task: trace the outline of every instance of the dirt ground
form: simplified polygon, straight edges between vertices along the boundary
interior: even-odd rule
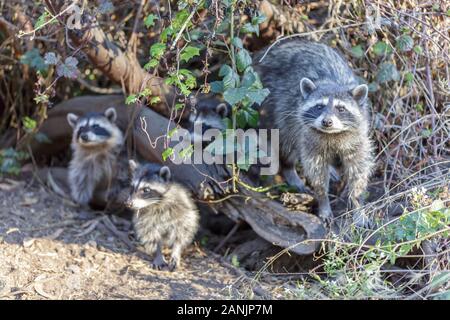
[[[253,294],[256,290],[246,275],[195,242],[185,253],[181,268],[174,272],[151,270],[148,262],[131,247],[130,224],[128,220],[83,210],[50,192],[31,178],[18,180],[5,178],[0,178],[0,299],[220,299],[261,297]],[[269,294],[265,287],[264,294]]]

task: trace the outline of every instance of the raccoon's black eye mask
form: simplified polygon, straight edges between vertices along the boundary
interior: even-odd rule
[[[111,135],[109,131],[102,127],[97,124],[95,124],[91,126],[85,125],[86,126],[81,126],[78,131],[77,135],[78,139],[82,133],[91,132],[97,136],[99,136],[107,138],[111,137]]]

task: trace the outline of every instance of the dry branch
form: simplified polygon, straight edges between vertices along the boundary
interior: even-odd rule
[[[94,18],[84,13],[81,19],[82,23],[82,29],[67,29],[67,33],[73,45],[81,49],[88,57],[93,66],[102,71],[108,78],[122,86],[127,93],[137,93],[142,91],[146,88],[150,89],[153,96],[157,96],[161,98],[161,102],[151,106],[155,111],[170,118],[170,111],[177,100],[183,97],[178,95],[173,87],[166,85],[162,79],[147,72],[141,67],[134,52],[130,51],[123,52],[114,42],[110,41],[108,37],[103,30],[99,27]],[[46,6],[52,15],[56,16],[63,9],[64,1],[54,0],[45,0]],[[186,108],[186,112],[183,113],[182,117],[186,117],[190,108]],[[64,16],[58,18],[64,23]]]

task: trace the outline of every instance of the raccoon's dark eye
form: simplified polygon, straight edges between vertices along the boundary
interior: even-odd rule
[[[98,124],[94,124],[93,126],[92,124],[92,128],[99,128],[99,125]]]
[[[337,108],[338,112],[342,113],[342,112],[346,111],[345,107],[341,106],[338,106]]]
[[[325,107],[323,105],[319,104],[320,105],[316,105],[316,108],[319,110],[323,109]]]

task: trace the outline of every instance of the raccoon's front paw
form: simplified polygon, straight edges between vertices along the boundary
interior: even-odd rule
[[[358,210],[358,211],[354,213],[352,218],[355,225],[361,228],[370,229],[372,228],[372,223],[371,219],[367,216],[363,210]]]
[[[171,259],[168,264],[168,270],[172,272],[177,269],[178,265],[179,265],[179,261],[176,259]]]
[[[319,209],[318,216],[324,221],[326,225],[330,225],[332,220],[333,216],[331,209],[332,208],[322,208],[324,209]]]
[[[164,258],[164,257],[159,251],[156,256],[153,260],[151,264],[151,268],[157,270],[161,270],[165,269],[168,265]]]
[[[151,262],[150,267],[153,269],[158,270],[162,270],[169,266],[168,265],[164,259],[158,259],[156,258]]]

